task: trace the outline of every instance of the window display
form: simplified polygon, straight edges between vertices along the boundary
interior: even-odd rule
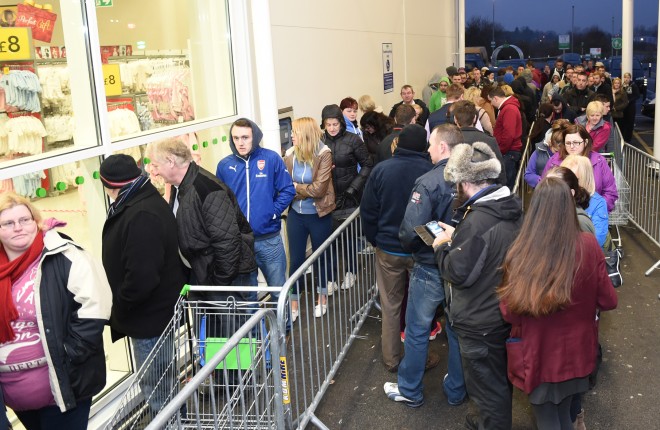
[[[149,160],[144,157],[145,143],[174,135],[188,144],[196,161],[212,172],[218,161],[229,153],[229,127],[238,111],[236,99],[227,2],[152,0],[137,2],[114,0],[111,7],[86,8],[90,2],[52,1],[51,5],[40,5],[31,0],[21,3],[0,0],[0,42],[14,43],[16,35],[21,45],[20,56],[0,52],[0,191],[13,191],[30,198],[46,218],[55,218],[67,223],[61,230],[100,259],[102,230],[108,202],[99,179],[98,171],[102,157],[110,153],[124,153],[132,156],[143,170],[149,172]],[[107,385],[97,398],[106,396],[135,371],[127,340],[111,343],[110,333],[104,333],[107,373]],[[154,181],[165,199],[170,190],[164,184]],[[44,28],[34,29],[35,19]]]

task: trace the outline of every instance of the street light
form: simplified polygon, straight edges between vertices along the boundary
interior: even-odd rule
[[[494,49],[495,49],[496,44],[495,41],[495,0],[493,0],[493,6],[492,25],[492,35],[491,48]]]

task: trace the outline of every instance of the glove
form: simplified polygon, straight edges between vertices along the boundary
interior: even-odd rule
[[[344,192],[344,200],[346,204],[351,205],[350,207],[356,207],[360,205],[358,198],[357,192],[354,188],[350,187]]]

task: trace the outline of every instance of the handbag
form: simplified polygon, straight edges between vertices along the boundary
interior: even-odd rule
[[[614,288],[618,288],[623,284],[623,280],[620,268],[621,251],[617,248],[605,252],[606,268],[610,279]]]

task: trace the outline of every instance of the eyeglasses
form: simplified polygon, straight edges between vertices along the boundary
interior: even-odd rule
[[[574,147],[572,148],[578,147],[583,144],[584,144],[584,141],[566,141],[565,144],[565,146],[570,147]]]
[[[24,217],[22,218],[21,218],[16,221],[13,220],[0,223],[0,229],[5,230],[13,230],[18,222],[19,226],[25,227],[33,224],[35,220],[31,217]]]

